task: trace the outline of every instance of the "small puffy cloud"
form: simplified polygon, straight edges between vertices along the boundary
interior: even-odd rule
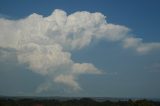
[[[101,74],[101,70],[100,72],[93,64],[88,63],[84,63],[80,64],[81,63],[75,63],[72,68],[74,74],[79,74],[88,73],[97,74]]]
[[[51,80],[43,84],[38,87],[37,92],[47,91],[53,84],[51,83],[65,85],[70,88],[74,90],[78,90],[82,89],[79,84],[77,80],[79,75],[86,74],[102,74],[102,72],[95,66],[91,63],[77,63],[72,60],[71,56],[71,52],[86,47],[91,44],[93,40],[100,40],[105,39],[106,41],[117,42],[121,42],[124,48],[131,48],[140,53],[144,53],[149,52],[153,50],[160,49],[160,43],[147,43],[143,42],[142,38],[136,38],[130,35],[130,29],[124,26],[120,25],[111,24],[106,21],[106,17],[101,13],[97,12],[95,13],[91,13],[86,11],[76,12],[72,14],[68,15],[65,11],[57,9],[49,16],[45,17],[41,15],[34,13],[27,17],[23,19],[16,20],[12,20],[0,18],[0,48],[4,48],[6,50],[9,48],[15,50],[14,54],[16,55],[17,59],[20,64],[26,64],[30,70],[38,74],[43,75],[46,79]],[[0,53],[4,55],[8,53],[3,50]]]
[[[76,81],[74,76],[72,75],[64,75],[62,74],[58,76],[54,79],[54,82],[64,84],[68,86],[74,88],[72,89],[76,91],[81,89],[79,85]]]

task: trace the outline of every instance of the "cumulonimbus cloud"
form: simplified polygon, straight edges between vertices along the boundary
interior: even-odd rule
[[[49,16],[45,17],[34,13],[27,17],[23,19],[15,20],[10,20],[2,18],[0,20],[0,48],[11,48],[16,50],[17,59],[19,63],[27,65],[29,69],[37,73],[48,77],[52,80],[51,82],[65,85],[74,90],[80,90],[81,88],[77,80],[78,76],[81,74],[101,74],[102,72],[91,63],[78,63],[74,62],[71,58],[71,52],[78,49],[82,49],[92,43],[93,40],[98,40],[105,39],[108,41],[116,42],[120,42],[124,48],[131,48],[139,53],[146,53],[160,48],[160,43],[144,43],[141,38],[136,38],[130,35],[130,29],[124,26],[120,25],[111,24],[106,21],[106,16],[98,12],[92,13],[86,11],[78,12],[68,15],[65,11],[57,9]],[[38,90],[39,91],[47,90],[51,84],[45,83],[47,84],[42,84]]]

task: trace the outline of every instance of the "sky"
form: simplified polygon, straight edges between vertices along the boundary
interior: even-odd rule
[[[154,98],[160,98],[160,54],[160,20],[160,0],[154,0],[92,0],[66,0],[68,1],[57,0],[0,0],[0,95],[13,96],[48,96],[91,97],[123,97]]]

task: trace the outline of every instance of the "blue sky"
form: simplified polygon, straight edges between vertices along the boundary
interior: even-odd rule
[[[0,17],[4,19],[0,22],[1,29],[11,31],[15,40],[14,34],[11,30],[16,31],[20,29],[18,25],[13,28],[14,23],[13,26],[5,27],[3,23],[7,23],[6,19],[14,22],[22,20],[34,13],[38,13],[34,16],[38,19],[40,14],[44,17],[50,16],[55,9],[60,9],[64,11],[69,15],[71,15],[80,11],[85,11],[92,13],[98,12],[106,16],[107,23],[110,23],[114,25],[120,25],[121,30],[125,30],[123,26],[128,28],[132,31],[127,31],[126,38],[122,39],[123,40],[114,41],[103,38],[100,40],[96,40],[92,42],[88,45],[82,49],[74,50],[66,50],[63,46],[64,41],[59,43],[65,51],[58,49],[54,46],[53,48],[57,50],[61,55],[66,52],[72,56],[69,59],[68,54],[66,58],[74,62],[73,65],[76,63],[89,63],[93,65],[92,69],[98,69],[98,71],[92,72],[94,74],[84,74],[76,76],[70,76],[64,77],[65,73],[70,74],[70,73],[63,71],[63,74],[52,72],[48,75],[44,76],[43,73],[37,74],[37,66],[30,67],[35,62],[24,58],[23,54],[18,49],[11,46],[5,46],[12,44],[8,39],[13,37],[0,37],[2,41],[4,41],[9,44],[0,43],[0,86],[0,95],[26,95],[30,96],[34,95],[43,96],[95,96],[118,97],[135,97],[156,98],[160,98],[160,92],[159,94],[160,84],[159,85],[160,77],[160,51],[159,47],[160,37],[160,20],[160,12],[159,14],[160,6],[160,1],[156,0],[112,0],[102,0],[100,1],[96,0],[92,1],[86,0],[81,0],[77,1],[73,0],[64,1],[56,0],[16,0],[12,1],[8,0],[0,0]],[[140,43],[132,45],[126,48],[124,47],[125,45],[123,41],[127,39],[131,35],[134,40],[138,41],[137,38],[143,39]],[[44,83],[49,89],[36,93],[37,87]],[[67,87],[71,83],[75,86],[79,85],[81,89],[75,91]],[[144,47],[148,49],[147,53],[142,53],[136,50],[140,47],[141,50]],[[0,35],[8,36],[10,34],[1,30]],[[34,57],[33,53],[40,53],[36,51],[28,54],[29,55]],[[52,73],[54,77],[54,82],[50,85],[52,78]],[[57,66],[49,68],[50,72],[54,68],[58,68]],[[97,75],[99,69],[103,74]],[[63,81],[67,80],[71,81],[70,83]],[[27,33],[22,30],[22,34]],[[54,35],[54,31],[49,33]],[[153,42],[156,47],[151,45]],[[76,82],[71,80],[75,78]],[[81,20],[77,16],[77,20]],[[17,55],[17,51],[21,53]],[[64,68],[58,70],[65,70]],[[60,13],[61,11],[56,12]],[[85,13],[81,13],[82,15]],[[32,21],[28,21],[32,23]],[[23,27],[23,23],[21,27]],[[29,24],[25,24],[26,26]],[[40,65],[43,63],[39,63]],[[42,68],[42,72],[44,71]],[[27,29],[23,30],[26,31]]]

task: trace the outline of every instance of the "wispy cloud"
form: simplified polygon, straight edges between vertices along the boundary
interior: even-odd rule
[[[154,63],[150,65],[145,67],[146,70],[149,70],[149,72],[160,72],[160,63]]]
[[[10,16],[3,14],[0,13],[0,18],[6,18],[4,19],[8,18],[6,19],[10,18]]]

